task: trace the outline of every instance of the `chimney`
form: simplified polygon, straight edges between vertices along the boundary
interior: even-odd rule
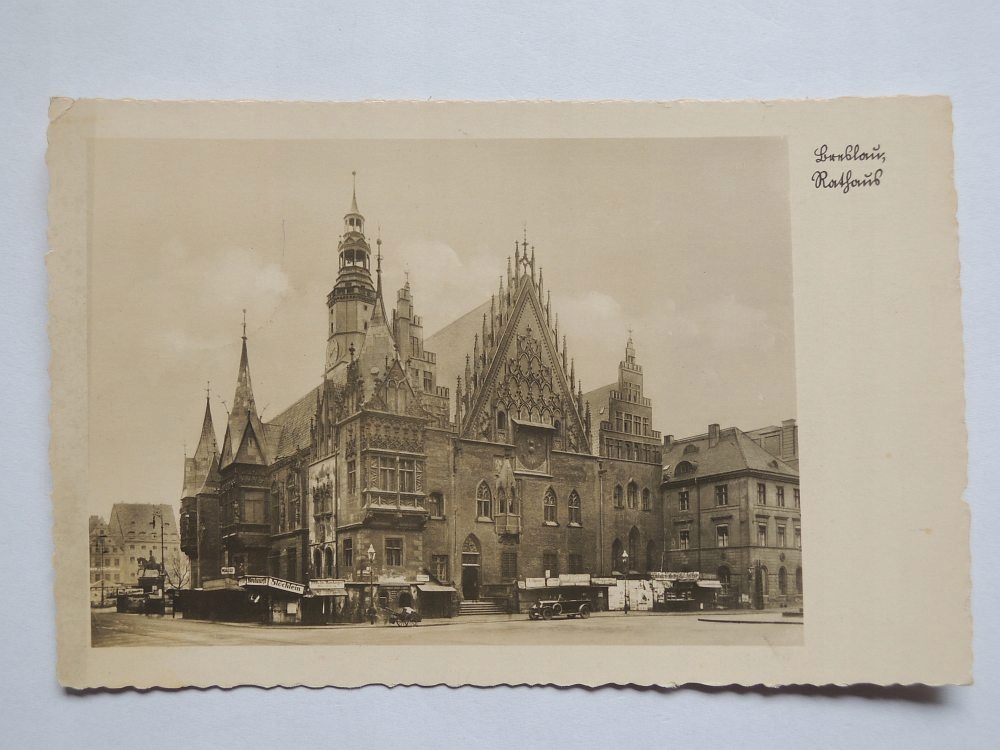
[[[715,423],[709,425],[708,430],[708,447],[711,448],[715,447],[719,443],[720,425]]]
[[[781,448],[780,457],[784,460],[794,459],[797,458],[797,428],[795,419],[782,420],[781,433]]]
[[[672,447],[674,438],[675,437],[671,434],[663,436],[663,442],[664,450],[670,450]]]

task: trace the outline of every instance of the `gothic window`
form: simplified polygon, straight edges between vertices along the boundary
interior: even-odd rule
[[[555,494],[551,487],[546,490],[543,500],[544,522],[547,524],[557,524],[557,500]]]
[[[313,554],[313,566],[312,577],[320,577],[322,574],[322,552],[319,548],[315,548]]]
[[[332,578],[334,574],[334,556],[333,551],[329,548],[324,549],[324,575],[328,578]]]
[[[611,556],[612,554],[612,566],[616,569],[621,564],[622,560],[623,545],[619,539],[615,539],[612,545]]]
[[[501,556],[501,578],[505,580],[512,580],[517,578],[517,552],[513,551],[504,551]]]
[[[655,541],[651,540],[647,542],[646,551],[646,570],[648,571],[657,570],[656,559],[656,546]]]
[[[628,508],[632,509],[636,508],[638,487],[634,482],[629,482],[627,489],[627,502]]]
[[[396,462],[394,457],[384,456],[378,456],[379,488],[385,491],[396,492]]]
[[[508,513],[506,492],[504,488],[500,487],[497,491],[497,514],[506,514]]]
[[[477,514],[480,519],[488,519],[492,518],[492,494],[486,482],[482,481],[479,486],[476,493],[477,501]]]
[[[642,511],[651,511],[652,507],[651,500],[651,494],[649,488],[643,488],[642,493]]]
[[[619,509],[624,507],[623,500],[623,490],[621,485],[616,485],[614,489],[614,507]]]
[[[543,571],[549,577],[555,578],[559,576],[558,563],[558,552],[543,552]]]
[[[582,510],[580,497],[576,490],[570,492],[568,503],[569,513],[569,521],[570,525],[582,526]]]
[[[432,555],[432,570],[435,578],[440,582],[447,582],[450,580],[449,575],[449,562],[448,555]]]
[[[431,517],[438,518],[443,518],[445,513],[444,504],[444,497],[442,493],[438,492],[433,492],[429,494],[428,503],[428,507]]]
[[[569,573],[576,574],[587,572],[584,570],[583,555],[572,553],[568,555],[568,561]]]
[[[683,475],[695,472],[695,465],[688,461],[680,461],[675,470],[675,475]]]
[[[628,546],[630,565],[634,567],[638,566],[639,537],[640,537],[638,529],[634,527],[629,531],[628,542]]]
[[[507,418],[505,412],[501,411],[498,411],[496,417],[496,425],[498,429],[503,430],[507,430]]]
[[[399,464],[399,490],[402,492],[415,492],[415,464],[413,459],[400,459]]]

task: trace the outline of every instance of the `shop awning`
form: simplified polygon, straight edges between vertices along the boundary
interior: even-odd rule
[[[697,587],[708,588],[714,588],[721,589],[722,585],[720,581],[716,580],[697,580]]]
[[[456,590],[454,587],[432,583],[420,583],[417,587],[421,592],[436,593],[455,592]]]

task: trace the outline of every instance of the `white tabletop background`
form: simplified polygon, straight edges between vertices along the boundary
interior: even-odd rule
[[[3,505],[0,736],[4,747],[125,747],[160,748],[220,746],[345,747],[520,747],[575,744],[606,747],[678,746],[799,747],[996,747],[999,703],[997,643],[998,506],[990,477],[997,461],[998,279],[1000,86],[1000,10],[995,2],[922,0],[809,2],[748,0],[738,3],[460,3],[230,2],[115,3],[92,0],[45,2],[5,0],[0,22],[0,248],[2,263],[0,387],[3,391]],[[972,505],[976,686],[960,688],[744,690],[512,689],[222,690],[74,695],[59,689],[55,674],[50,484],[47,466],[46,211],[45,129],[48,97],[329,100],[394,99],[690,99],[809,98],[902,94],[947,94],[953,97],[971,460],[967,498]]]

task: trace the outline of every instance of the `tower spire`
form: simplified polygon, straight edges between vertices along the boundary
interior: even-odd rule
[[[376,241],[377,249],[377,257],[376,255],[377,264],[376,268],[377,280],[376,289],[378,298],[381,298],[382,294],[382,271],[381,266],[382,258],[381,249],[382,243],[381,236],[380,223],[377,226],[377,237]],[[408,271],[407,273],[407,286],[408,284]]]
[[[356,171],[352,171],[352,197],[351,212],[356,214],[360,212],[359,211],[356,196]]]

